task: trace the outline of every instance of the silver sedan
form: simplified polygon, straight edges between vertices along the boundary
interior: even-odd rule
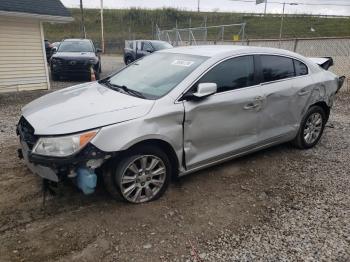
[[[326,70],[332,65],[332,58],[310,59],[285,50],[242,46],[200,46],[175,48],[158,52],[138,60],[112,75],[100,81],[78,85],[49,94],[34,101],[23,108],[23,115],[17,127],[21,143],[20,155],[31,170],[45,180],[57,183],[65,179],[72,179],[85,194],[93,193],[98,179],[102,176],[107,189],[112,195],[133,203],[141,203],[159,198],[165,191],[171,178],[184,175],[239,156],[281,143],[292,142],[297,148],[306,149],[315,146],[321,137],[336,94],[342,85],[344,79]]]

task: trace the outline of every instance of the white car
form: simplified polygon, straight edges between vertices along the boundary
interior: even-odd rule
[[[281,143],[292,141],[297,147],[307,149],[317,144],[328,119],[335,95],[341,87],[344,79],[324,69],[333,64],[330,58],[312,60],[287,50],[238,46],[197,46],[163,50],[142,58],[103,80],[83,84],[60,90],[44,96],[25,106],[17,128],[22,147],[20,151],[30,169],[46,180],[57,182],[66,179],[73,179],[85,194],[94,192],[97,177],[103,176],[106,187],[111,194],[133,203],[140,203],[156,199],[164,193],[172,176],[181,176],[257,150]]]

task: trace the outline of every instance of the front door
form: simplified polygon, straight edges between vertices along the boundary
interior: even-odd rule
[[[184,142],[184,148],[186,164],[188,169],[194,168],[220,159],[230,155],[244,151],[253,146],[257,143],[257,130],[261,105],[260,99],[261,95],[261,88],[255,75],[254,60],[253,56],[242,56],[240,57],[232,58],[218,64],[202,77],[194,86],[190,92],[195,92],[197,83],[216,83],[218,87],[217,93],[200,101],[185,101]]]

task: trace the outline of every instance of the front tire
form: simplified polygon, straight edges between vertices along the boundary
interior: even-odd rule
[[[100,80],[100,72],[98,71],[93,72],[95,73],[95,76],[96,80]]]
[[[132,58],[128,56],[125,61],[125,64],[128,65],[133,62],[133,59]]]
[[[58,81],[59,79],[59,75],[53,72],[52,68],[51,70],[51,80],[54,81]]]
[[[326,114],[324,110],[319,106],[311,106],[303,118],[297,135],[292,142],[293,145],[301,149],[308,149],[314,147],[319,141],[323,133],[326,122]]]
[[[111,167],[104,174],[104,180],[107,191],[115,198],[124,200],[131,203],[136,204],[152,201],[157,199],[164,194],[169,184],[172,170],[168,156],[159,148],[151,146],[140,146],[123,155],[117,162],[111,164]]]

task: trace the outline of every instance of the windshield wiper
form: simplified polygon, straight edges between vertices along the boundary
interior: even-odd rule
[[[108,77],[107,79],[102,80],[98,83],[104,84],[111,89],[119,92],[122,91],[125,93],[141,98],[146,99],[146,98],[141,92],[131,89],[124,85],[119,85],[113,84],[109,81]]]
[[[117,86],[125,92],[126,92],[137,97],[145,99],[147,98],[140,92],[132,89],[129,89],[127,86],[123,85],[122,86],[116,85]]]

